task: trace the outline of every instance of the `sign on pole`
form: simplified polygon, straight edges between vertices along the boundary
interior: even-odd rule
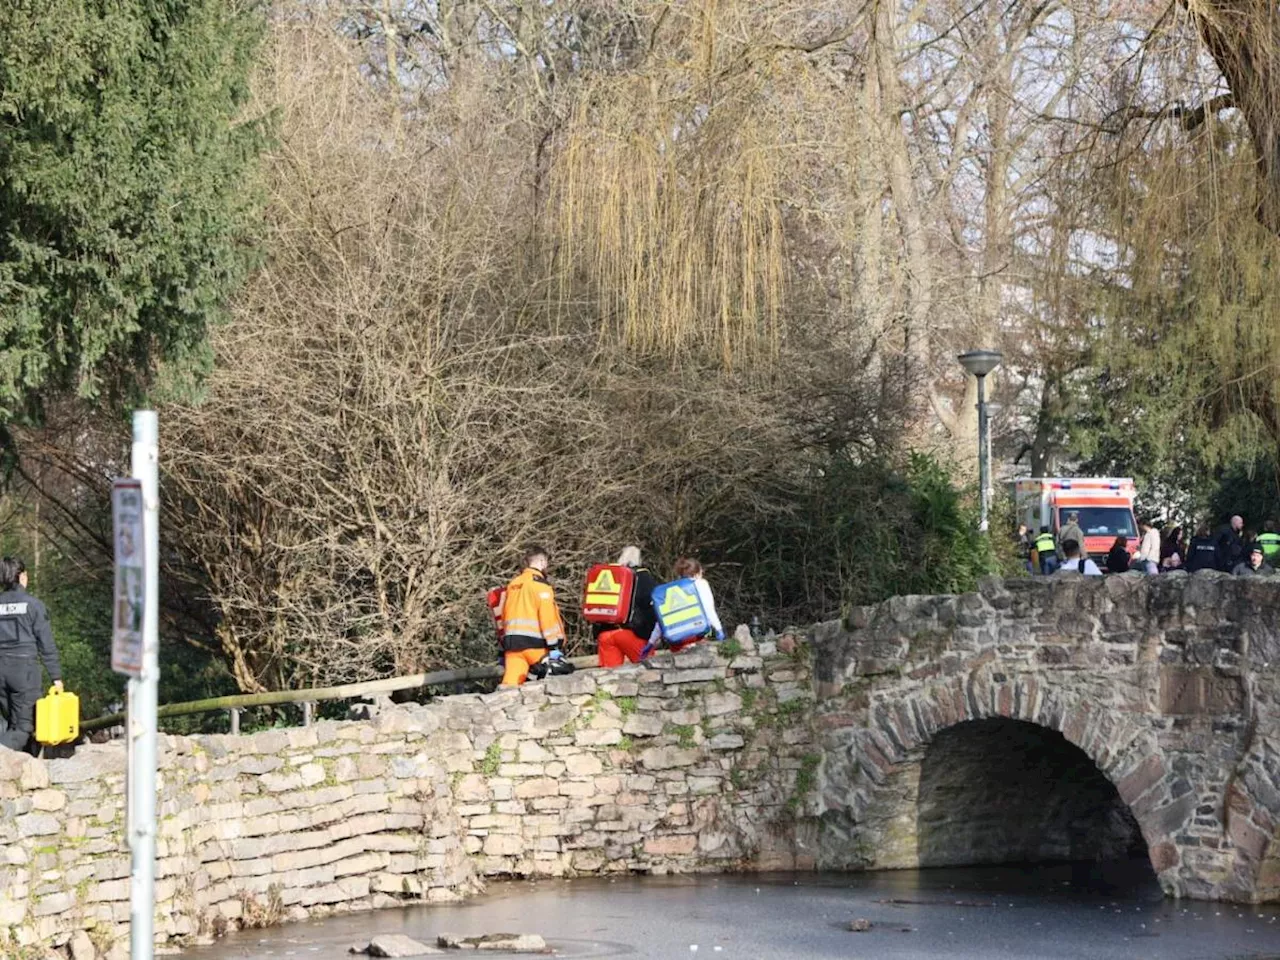
[[[141,478],[116,479],[112,489],[115,571],[113,599],[113,634],[111,666],[114,671],[133,678],[141,677],[144,649],[144,613],[147,603],[145,569],[144,498]]]

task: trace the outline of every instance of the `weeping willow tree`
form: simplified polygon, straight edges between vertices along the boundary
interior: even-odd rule
[[[1213,98],[1205,107],[1212,109],[1233,106],[1239,110],[1251,136],[1256,183],[1252,209],[1265,228],[1280,235],[1280,17],[1274,0],[1181,0],[1203,42],[1230,88],[1230,93]]]
[[[1110,407],[1105,418],[1112,440],[1150,456],[1176,459],[1188,453],[1204,468],[1219,469],[1280,453],[1280,257],[1280,244],[1254,216],[1262,187],[1247,130],[1236,117],[1210,121],[1189,138],[1172,135],[1116,166],[1108,194],[1120,251],[1121,279],[1111,287],[1109,333],[1101,339],[1097,359],[1103,372],[1096,399]]]
[[[825,41],[784,43],[778,37],[796,33],[776,13],[744,0],[725,0],[713,4],[665,5],[652,22],[648,55],[631,69],[591,76],[568,119],[553,174],[555,230],[561,240],[557,250],[562,285],[585,280],[597,300],[604,334],[635,347],[675,355],[688,346],[713,351],[727,367],[777,356],[783,332],[783,303],[788,281],[785,219],[802,205],[796,172],[825,145],[797,137],[794,130],[814,99],[826,95],[814,81],[812,55]]]

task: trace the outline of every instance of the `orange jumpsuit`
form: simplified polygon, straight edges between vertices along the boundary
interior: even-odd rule
[[[518,686],[526,681],[530,667],[542,661],[551,649],[559,647],[565,636],[560,613],[551,587],[542,573],[534,568],[527,568],[508,584],[502,608],[504,671],[501,686]]]

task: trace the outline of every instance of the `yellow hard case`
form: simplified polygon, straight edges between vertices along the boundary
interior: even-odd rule
[[[75,741],[79,734],[79,699],[76,694],[68,692],[57,693],[52,687],[47,696],[36,702],[36,740],[43,745],[58,745]]]

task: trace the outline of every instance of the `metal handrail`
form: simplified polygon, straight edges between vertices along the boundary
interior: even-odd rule
[[[339,700],[474,680],[501,678],[502,667],[491,665],[438,671],[346,684],[332,687],[277,691],[255,694],[240,694],[194,701],[161,705],[157,712],[158,718],[162,718],[245,708],[293,703],[313,704],[317,702]],[[123,712],[83,721],[79,729],[86,732],[122,725],[127,717]],[[584,656],[570,659],[576,669],[594,669],[598,665],[596,656]]]

